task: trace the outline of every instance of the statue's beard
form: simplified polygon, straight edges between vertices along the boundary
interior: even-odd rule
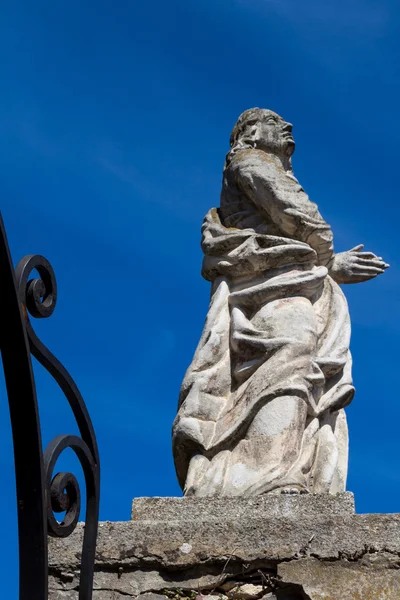
[[[263,150],[264,152],[273,154],[281,158],[290,158],[294,152],[295,148],[295,143],[293,139],[289,140],[285,139],[278,139],[272,143],[271,142],[267,143],[262,139],[249,136],[243,136],[237,141],[244,145],[248,145],[260,150]]]
[[[295,150],[295,143],[292,139],[291,141],[285,141],[284,149],[284,153],[286,157],[291,157],[293,154]]]
[[[285,139],[280,141],[275,145],[266,145],[263,149],[261,143],[259,147],[265,151],[265,152],[274,154],[282,159],[286,159],[290,158],[293,154],[295,150],[295,142],[292,140],[289,141]]]

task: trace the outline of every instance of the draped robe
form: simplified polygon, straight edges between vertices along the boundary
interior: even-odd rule
[[[202,336],[181,388],[178,413],[173,426],[174,458],[179,481],[186,495],[252,495],[281,491],[288,488],[304,492],[339,492],[345,490],[348,456],[347,426],[344,409],[355,395],[351,377],[350,326],[347,302],[341,290],[328,273],[333,257],[332,231],[290,170],[285,170],[278,156],[238,145],[228,156],[224,171],[220,208],[209,211],[202,226],[203,276],[212,283],[210,304]]]

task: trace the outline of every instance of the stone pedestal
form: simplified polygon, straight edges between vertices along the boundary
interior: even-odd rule
[[[269,600],[400,600],[400,515],[355,515],[352,493],[335,495],[271,495],[248,498],[139,498],[133,501],[132,522],[100,522],[96,565],[94,600],[116,600],[150,594],[178,600],[200,596],[216,596],[220,598],[244,600],[260,599]],[[80,524],[72,536],[64,540],[50,539],[51,565],[50,600],[78,600],[78,579],[83,525]]]

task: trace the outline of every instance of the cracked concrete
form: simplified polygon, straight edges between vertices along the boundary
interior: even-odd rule
[[[271,499],[254,503],[254,499],[237,498],[237,511],[232,500],[225,511],[212,505],[214,499],[201,499],[196,513],[196,504],[191,498],[191,505],[186,505],[186,498],[178,502],[183,510],[171,510],[176,499],[167,507],[169,499],[151,499],[148,504],[161,509],[145,511],[146,502],[142,499],[133,522],[101,523],[99,529],[93,600],[116,600],[150,593],[171,598],[194,598],[194,594],[227,596],[239,600],[241,586],[262,590],[265,600],[400,600],[400,515],[357,515],[352,511],[348,494],[335,497],[334,504],[329,499],[324,503],[324,496],[290,498],[287,506],[292,505],[293,512],[287,511],[281,498],[277,497],[276,506],[271,506]],[[79,568],[83,527],[81,523],[69,539],[50,539],[50,600],[78,600]],[[210,519],[207,518],[207,501],[210,505]],[[237,592],[226,592],[229,587]]]

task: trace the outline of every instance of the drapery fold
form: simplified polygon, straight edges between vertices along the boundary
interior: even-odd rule
[[[344,491],[347,465],[347,426],[343,409],[352,399],[354,392],[351,379],[350,324],[346,299],[338,285],[331,279],[325,266],[318,265],[316,252],[306,243],[279,236],[258,233],[251,229],[226,228],[222,225],[217,209],[212,209],[206,216],[202,227],[203,276],[212,282],[211,301],[202,336],[181,388],[178,413],[173,426],[174,457],[179,481],[187,494],[210,495],[214,494],[243,495],[269,492],[291,484],[308,491]],[[259,423],[264,418],[270,438],[261,437]]]

